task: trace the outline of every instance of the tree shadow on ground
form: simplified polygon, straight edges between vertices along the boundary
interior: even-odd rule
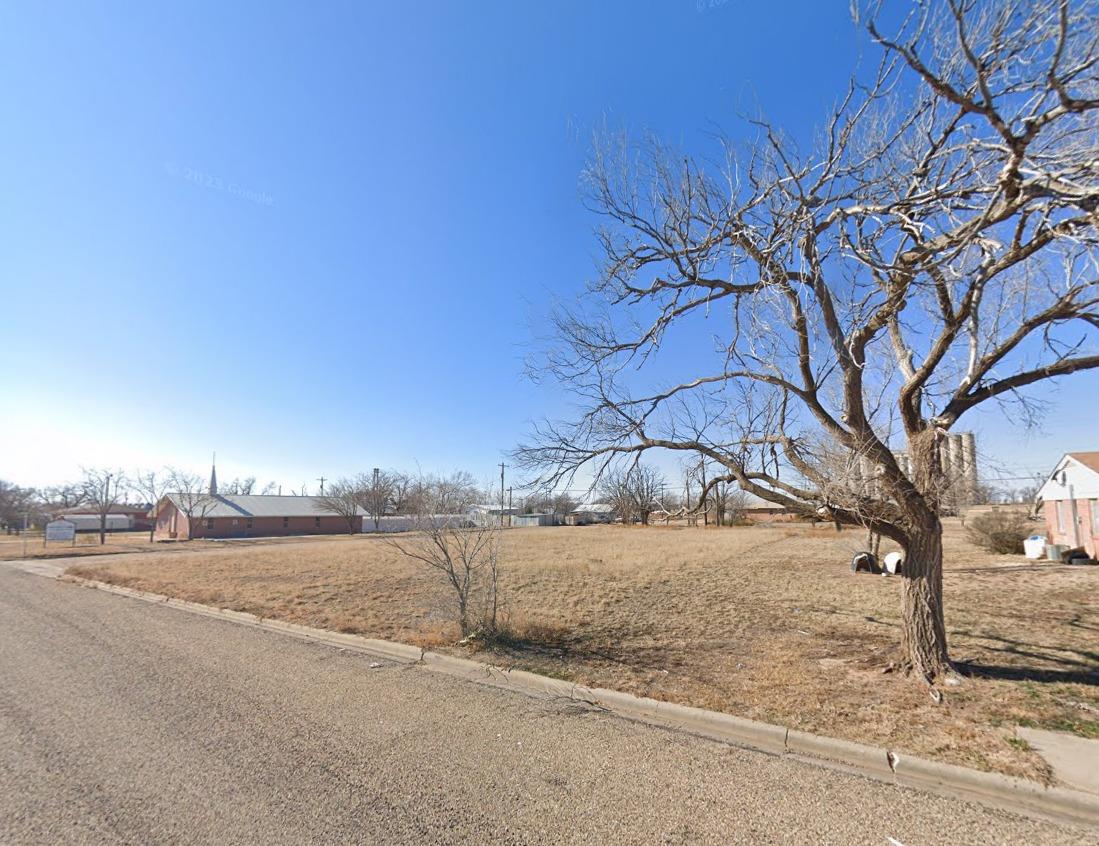
[[[1072,668],[1069,672],[1082,672],[1086,674],[1099,673],[1099,653],[1071,646],[1060,646],[1022,641],[995,635],[971,632],[963,629],[951,629],[949,633],[950,638],[961,636],[974,641],[986,641],[992,644],[981,647],[990,651],[1046,662],[1052,665]],[[1066,657],[1070,655],[1078,657]]]
[[[613,645],[601,639],[588,638],[581,634],[536,625],[523,627],[518,630],[504,626],[492,636],[479,642],[478,646],[488,652],[520,662],[531,659],[539,659],[564,662],[576,662],[584,664],[601,663],[639,669],[665,665],[667,661],[667,650],[662,647],[648,647]]]
[[[979,566],[953,567],[944,571],[944,576],[960,574],[987,576],[998,576],[1015,575],[1025,573],[1061,574],[1080,571],[1081,567],[1077,565],[1043,563],[1041,564],[1000,564],[992,566],[985,565]]]
[[[1093,686],[1099,686],[1099,666],[1093,669],[1067,670],[1021,666],[998,665],[975,661],[955,661],[954,666],[959,673],[967,677],[994,680],[1029,682],[1048,684],[1066,683]]]

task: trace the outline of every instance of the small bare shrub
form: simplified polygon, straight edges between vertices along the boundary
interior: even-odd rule
[[[492,637],[498,625],[500,568],[499,547],[500,530],[498,526],[469,526],[447,514],[427,514],[415,520],[416,531],[404,537],[386,539],[387,544],[403,555],[440,573],[453,591],[456,607],[456,617],[463,639],[473,637]]]
[[[968,540],[975,545],[987,551],[999,554],[1020,554],[1024,552],[1023,541],[1031,532],[1031,524],[1026,515],[1018,511],[993,511],[977,515],[969,519],[966,531]]]

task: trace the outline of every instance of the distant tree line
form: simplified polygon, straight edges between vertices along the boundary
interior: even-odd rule
[[[38,488],[22,487],[0,479],[0,531],[10,534],[22,531],[25,522],[28,528],[39,529],[57,514],[76,509],[99,516],[100,543],[105,544],[109,515],[122,507],[147,507],[151,509],[167,494],[175,494],[188,518],[202,518],[217,501],[209,495],[209,484],[205,477],[174,467],[166,467],[156,471],[137,469],[129,473],[119,469],[81,468],[81,478],[74,482]],[[255,476],[219,484],[219,495],[254,494],[257,484]],[[275,493],[275,483],[268,483],[260,492],[266,494]],[[150,528],[149,539],[153,541],[154,529]]]
[[[361,473],[353,477],[343,477],[330,483],[319,498],[325,508],[341,516],[347,521],[348,531],[352,533],[362,511],[372,520],[376,531],[384,516],[420,516],[434,514],[463,514],[477,503],[492,502],[497,498],[479,486],[474,476],[466,471],[456,471],[446,475],[426,474],[413,474],[396,470],[383,470],[379,468],[369,473]]]

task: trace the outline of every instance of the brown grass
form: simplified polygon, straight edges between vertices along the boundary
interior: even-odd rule
[[[0,534],[0,560],[13,560],[25,558],[48,558],[149,551],[154,547],[149,542],[148,532],[107,533],[106,544],[100,546],[98,533],[77,533],[75,546],[70,542],[52,542],[44,544],[43,533],[39,531],[27,532],[26,543],[21,535],[12,535]]]
[[[967,677],[960,686],[946,688],[945,704],[935,705],[920,683],[881,671],[895,658],[899,637],[900,579],[850,573],[848,562],[862,534],[808,526],[701,529],[613,526],[516,530],[505,534],[505,597],[509,636],[481,658],[581,682],[723,711],[986,769],[1046,779],[1050,772],[1035,753],[1013,740],[1014,726],[1025,723],[1099,736],[1099,570],[1027,562],[1018,556],[993,556],[968,544],[957,522],[948,524],[945,587],[951,652]],[[77,574],[270,617],[457,651],[450,597],[435,576],[400,557],[379,538],[361,537],[300,544],[262,545],[176,554],[133,555],[75,566]]]
[[[79,557],[133,553],[186,553],[277,544],[330,543],[358,539],[350,536],[291,536],[276,538],[255,538],[226,541],[197,540],[184,542],[161,540],[150,543],[148,531],[115,532],[106,534],[106,544],[100,545],[98,532],[81,532],[76,535],[75,545],[70,542],[50,542],[46,545],[42,531],[29,531],[25,546],[22,535],[0,534],[0,561],[6,560]]]

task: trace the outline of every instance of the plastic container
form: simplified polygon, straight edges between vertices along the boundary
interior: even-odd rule
[[[1047,540],[1046,536],[1037,535],[1033,535],[1023,540],[1024,549],[1026,558],[1035,560],[1040,559],[1045,555]]]
[[[1058,563],[1063,563],[1064,555],[1065,551],[1069,548],[1065,545],[1057,544],[1047,544],[1046,549],[1046,556],[1050,561]]]

